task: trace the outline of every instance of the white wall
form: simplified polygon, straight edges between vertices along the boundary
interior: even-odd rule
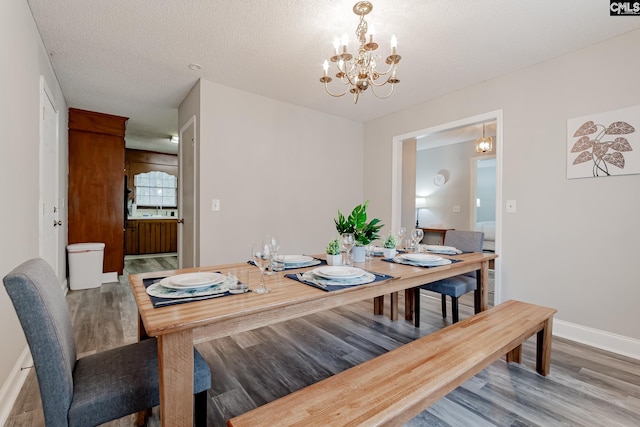
[[[281,253],[321,253],[330,239],[337,235],[333,221],[339,208],[344,214],[363,201],[363,124],[201,80],[200,85],[200,143],[199,147],[200,211],[200,265],[207,265],[250,259],[251,245],[269,234],[277,235],[281,242]],[[211,211],[211,199],[220,199],[221,211]]]
[[[425,227],[433,226],[461,230],[469,230],[472,213],[470,204],[471,192],[471,179],[470,158],[476,155],[475,144],[474,140],[466,142],[453,144],[417,151],[416,195],[426,197],[428,207],[420,210],[420,226]],[[446,182],[439,186],[434,184],[434,175],[442,170],[446,171]],[[460,206],[460,212],[453,212],[453,205]]]
[[[3,65],[0,81],[0,127],[2,134],[0,142],[4,160],[0,169],[0,184],[3,207],[0,211],[1,237],[0,276],[4,276],[16,266],[30,258],[37,257],[39,253],[38,223],[39,185],[38,167],[39,163],[39,142],[40,76],[43,75],[60,112],[60,194],[67,195],[67,107],[26,1],[22,0],[3,0],[0,5],[0,61]],[[10,398],[19,370],[16,364],[27,345],[12,305],[3,286],[0,286],[0,335],[2,339],[0,354],[0,395],[0,423],[4,422],[4,403]],[[60,247],[65,248],[66,232],[60,231]],[[64,249],[62,249],[60,274],[64,279]],[[61,219],[66,223],[66,205]]]
[[[640,295],[638,274],[635,267],[640,255],[640,222],[637,215],[640,210],[640,174],[596,179],[566,180],[566,119],[640,104],[640,85],[636,85],[640,64],[640,30],[596,45],[448,95],[401,112],[365,124],[365,197],[375,200],[384,221],[391,221],[391,159],[392,137],[492,111],[503,109],[503,200],[517,200],[517,213],[503,214],[502,250],[500,254],[504,299],[513,298],[558,308],[556,332],[577,336],[581,330],[590,339],[614,337],[623,348],[617,348],[640,357],[640,311],[637,307]]]

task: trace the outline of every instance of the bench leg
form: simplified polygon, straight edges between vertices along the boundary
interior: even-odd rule
[[[550,371],[552,337],[552,329],[553,317],[549,317],[544,323],[543,328],[537,334],[536,368],[537,371],[540,375],[547,376]]]
[[[507,363],[512,362],[517,363],[521,363],[522,357],[522,345],[520,345],[515,348],[506,354],[506,361]]]
[[[412,289],[405,289],[405,320],[409,321],[413,321],[414,317],[414,290]]]
[[[373,298],[375,299],[374,300],[374,315],[383,315],[384,313],[384,295]]]

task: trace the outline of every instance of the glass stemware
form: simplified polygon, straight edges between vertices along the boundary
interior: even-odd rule
[[[404,242],[404,238],[406,235],[406,228],[404,227],[400,227],[396,230],[396,234],[398,245],[400,245],[400,247],[402,247]]]
[[[345,256],[344,260],[343,265],[348,266],[352,266],[351,257],[351,250],[355,243],[355,237],[353,233],[341,233],[341,243],[345,250]]]
[[[273,258],[275,258],[280,247],[279,239],[275,236],[271,236],[264,239],[264,242],[270,245],[272,254],[272,260],[270,264],[266,270],[264,274],[271,275],[275,274],[276,270],[273,264]]]
[[[412,231],[411,237],[412,243],[412,248],[416,247],[415,248],[415,251],[417,252],[421,251],[419,249],[419,245],[424,236],[424,233],[422,229],[418,228],[417,228]]]
[[[252,256],[256,266],[260,269],[261,274],[260,287],[253,291],[259,294],[262,294],[270,292],[270,289],[266,288],[264,281],[264,277],[266,268],[270,265],[273,255],[272,249],[269,243],[264,241],[254,245],[252,249]]]

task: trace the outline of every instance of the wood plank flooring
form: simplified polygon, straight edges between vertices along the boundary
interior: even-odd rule
[[[386,316],[373,316],[371,300],[197,345],[211,367],[213,380],[208,409],[208,426],[224,426],[227,419],[313,383],[448,325],[449,321],[441,318],[439,294],[422,295],[421,328],[417,329],[405,321],[391,322]],[[406,426],[640,426],[640,361],[617,355],[554,337],[551,374],[543,378],[535,372],[535,344],[532,339],[525,344],[522,365],[496,362],[409,422]],[[136,308],[127,281],[128,273],[176,268],[175,257],[127,259],[124,274],[118,283],[104,284],[101,288],[69,292],[67,299],[72,314],[79,355],[87,354],[136,341]],[[44,424],[35,374],[32,369],[5,426],[37,427]],[[461,298],[460,317],[472,315],[472,297],[468,295]],[[111,426],[133,426],[133,416],[105,424]],[[158,411],[155,407],[149,426],[159,426]]]

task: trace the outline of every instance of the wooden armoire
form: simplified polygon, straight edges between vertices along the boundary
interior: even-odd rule
[[[125,131],[128,118],[69,108],[69,134],[68,138],[69,150],[68,225],[68,243],[101,242],[105,243],[103,270],[106,273],[115,272],[119,275],[123,274],[124,260],[124,239],[125,213],[124,196]]]

